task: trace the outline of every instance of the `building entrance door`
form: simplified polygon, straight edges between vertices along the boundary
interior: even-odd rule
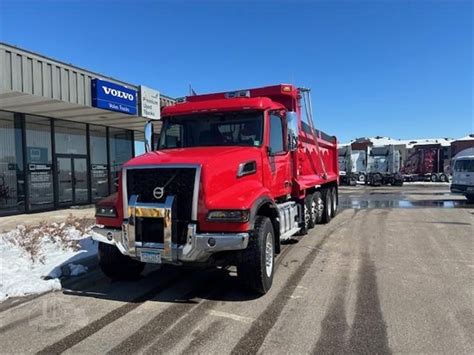
[[[88,191],[89,191],[87,175],[87,161],[86,156],[58,154],[57,159],[58,189],[58,201],[60,205],[84,204],[88,202]]]

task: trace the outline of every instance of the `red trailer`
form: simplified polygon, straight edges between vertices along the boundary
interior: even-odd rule
[[[421,181],[444,182],[448,182],[449,180],[450,154],[448,146],[443,146],[440,144],[427,144],[423,145],[415,145],[414,150],[405,161],[401,171],[406,181]]]
[[[261,293],[267,292],[272,285],[275,255],[280,252],[280,242],[298,233],[304,234],[317,223],[328,223],[336,213],[338,197],[338,173],[337,139],[313,128],[309,90],[284,84],[267,87],[186,97],[162,110],[163,124],[159,142],[153,145],[150,122],[146,128],[147,153],[124,164],[117,194],[97,204],[97,223],[104,227],[95,229],[94,238],[99,241],[100,264],[105,274],[112,278],[134,277],[142,271],[145,263],[236,265],[238,274],[244,284]]]

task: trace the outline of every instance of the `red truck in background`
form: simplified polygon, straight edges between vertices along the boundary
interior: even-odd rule
[[[267,87],[186,97],[163,109],[161,134],[156,145],[152,141],[152,121],[145,127],[147,152],[123,165],[117,193],[99,202],[96,207],[96,219],[99,226],[94,229],[93,238],[99,241],[99,263],[105,274],[113,279],[134,278],[143,270],[145,263],[236,265],[238,276],[246,286],[262,294],[271,288],[274,271],[274,256],[280,252],[280,242],[298,233],[305,234],[318,223],[328,223],[336,213],[338,200],[338,162],[336,138],[313,128],[309,89],[299,89],[291,85],[282,84]],[[302,118],[305,113],[307,123]]]
[[[414,146],[415,151],[411,153],[405,161],[401,171],[405,181],[421,181],[444,182],[448,182],[449,180],[450,159],[449,148],[440,144],[429,144],[425,145]]]

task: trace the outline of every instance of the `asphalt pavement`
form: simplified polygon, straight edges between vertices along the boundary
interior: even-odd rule
[[[285,244],[276,261],[276,273],[272,290],[261,298],[242,289],[232,270],[163,268],[148,267],[143,277],[135,282],[111,282],[96,270],[68,284],[62,291],[49,293],[0,310],[0,353],[136,353],[232,353],[237,354],[258,353],[364,353],[474,353],[474,282],[473,205],[468,205],[462,196],[449,194],[449,185],[406,185],[402,187],[342,187],[340,193],[340,211],[328,225],[319,225],[306,236]]]

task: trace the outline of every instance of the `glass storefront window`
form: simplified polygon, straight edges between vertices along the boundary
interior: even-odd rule
[[[54,132],[57,175],[58,199],[58,203],[65,205],[87,203],[89,200],[89,191],[87,161],[87,133],[86,124],[61,120],[54,120]]]
[[[134,134],[134,153],[136,157],[145,153],[145,145],[144,132],[135,131]]]
[[[85,155],[87,154],[86,131],[86,125],[81,123],[77,123],[68,121],[58,120],[54,120],[55,148],[56,154],[70,154]]]
[[[4,213],[19,212],[25,211],[24,173],[22,145],[22,136],[20,120],[14,117],[14,113],[0,111],[0,203],[0,215]]]
[[[91,165],[90,169],[92,189],[92,198],[94,202],[104,197],[108,196],[109,192],[108,166],[107,155],[107,132],[106,127],[90,125],[89,127],[90,137],[90,152],[91,156],[90,159]]]
[[[26,139],[27,174],[27,178],[29,189],[29,206],[31,210],[53,208],[54,204],[52,165],[51,128],[51,119],[29,115],[26,115],[25,119]]]
[[[95,202],[116,191],[117,179],[122,165],[136,155],[144,154],[144,132],[134,132],[130,130],[93,125],[19,113],[0,111],[0,215],[12,214],[31,211],[50,210],[59,207]]]
[[[116,191],[117,187],[117,183],[118,175],[123,164],[132,158],[133,154],[132,147],[133,142],[132,131],[123,129],[113,128],[109,128],[109,140],[110,162],[111,180],[113,184],[112,187],[112,191]]]

